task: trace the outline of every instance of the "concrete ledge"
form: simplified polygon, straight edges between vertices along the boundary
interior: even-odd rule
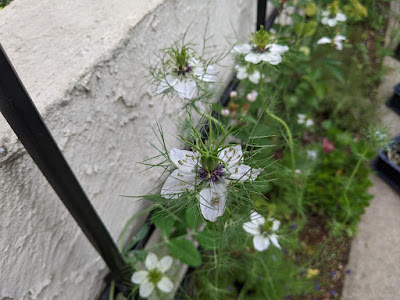
[[[209,35],[213,37],[208,44],[224,48],[235,30],[240,37],[245,37],[255,26],[256,1],[232,0],[211,1],[177,0],[121,0],[110,2],[95,0],[79,0],[55,2],[48,0],[39,1],[15,0],[0,12],[0,39],[22,80],[71,166],[112,235],[116,240],[127,218],[147,206],[131,198],[121,198],[120,194],[133,195],[146,194],[156,186],[159,170],[141,173],[144,168],[137,163],[154,155],[155,151],[145,142],[145,138],[155,141],[152,128],[158,122],[163,126],[169,147],[180,145],[173,135],[178,131],[173,121],[181,104],[176,98],[165,102],[153,97],[147,84],[145,65],[157,61],[153,53],[177,39],[191,26],[189,33],[195,43],[201,42],[207,20]],[[106,269],[102,262],[38,170],[2,117],[0,117],[0,146],[7,147],[8,153],[0,162],[0,254],[0,298],[23,299],[94,299],[99,292]],[[226,81],[230,72],[221,68],[221,81]],[[232,61],[223,62],[228,66]]]

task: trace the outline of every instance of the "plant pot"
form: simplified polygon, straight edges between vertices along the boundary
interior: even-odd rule
[[[387,107],[388,107],[394,111],[398,114],[400,114],[400,83],[398,84],[393,87],[394,92],[393,96],[389,98],[386,102]]]
[[[394,163],[389,159],[387,155],[386,148],[384,148],[379,151],[378,157],[374,161],[372,166],[379,176],[398,192],[400,193],[400,166]],[[393,139],[390,143],[391,144],[394,142],[400,142],[400,136]]]

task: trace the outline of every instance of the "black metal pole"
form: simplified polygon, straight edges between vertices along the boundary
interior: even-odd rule
[[[103,258],[116,280],[129,280],[131,269],[124,260],[106,228],[91,204],[48,129],[10,62],[0,43],[0,110],[3,115],[41,171],[76,221],[93,246]]]
[[[274,9],[270,15],[268,19],[265,23],[264,29],[269,30],[273,25],[276,18],[279,14],[279,10],[281,9],[275,8]]]
[[[266,21],[266,16],[267,0],[258,0],[257,7],[257,17],[256,30],[258,30],[262,27],[260,26],[264,26]]]

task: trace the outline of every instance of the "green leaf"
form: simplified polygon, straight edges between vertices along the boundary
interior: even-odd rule
[[[207,250],[211,250],[217,248],[219,243],[220,238],[220,234],[218,232],[205,229],[201,232],[196,233],[196,238],[199,243],[203,249]]]
[[[338,66],[336,65],[330,64],[326,64],[326,66],[330,71],[336,78],[339,82],[343,83],[345,82],[345,78],[343,70]]]
[[[136,234],[132,239],[124,248],[124,252],[128,251],[131,249],[140,241],[145,237],[149,230],[150,229],[148,224],[144,223],[146,224],[143,224]]]
[[[189,207],[186,209],[185,216],[186,221],[188,225],[191,229],[195,230],[199,227],[203,220],[198,209],[196,205],[195,207],[189,208]]]
[[[181,237],[169,240],[167,245],[170,255],[189,265],[195,267],[199,266],[201,263],[201,257],[199,252],[192,242],[184,238]]]
[[[294,30],[296,33],[297,34],[301,36],[310,36],[314,34],[316,32],[318,24],[314,21],[310,21],[306,23],[299,23],[294,26]]]
[[[173,217],[164,210],[159,209],[155,211],[153,216],[151,220],[155,225],[161,232],[163,236],[169,236],[174,225],[175,221]]]

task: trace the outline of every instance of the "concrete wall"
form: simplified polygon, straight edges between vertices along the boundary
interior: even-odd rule
[[[200,43],[206,24],[209,19],[209,34],[214,36],[209,43],[223,47],[227,45],[226,37],[232,37],[234,30],[243,38],[255,27],[256,0],[145,0],[98,0],[38,1],[16,0],[0,12],[0,40],[48,126],[95,207],[116,240],[126,220],[133,214],[145,208],[147,204],[118,196],[146,194],[154,188],[160,169],[142,173],[143,167],[137,163],[154,155],[155,151],[146,143],[145,138],[155,141],[151,126],[161,123],[166,134],[168,147],[178,146],[178,141],[171,136],[178,131],[172,120],[177,117],[176,108],[182,105],[177,99],[163,100],[152,95],[147,84],[145,65],[157,62],[153,53],[180,37],[192,23],[188,36]],[[52,190],[1,115],[0,117],[0,215],[0,299],[94,299],[99,295],[103,277],[107,272],[104,264]],[[219,78],[226,81],[231,71],[225,69]]]

